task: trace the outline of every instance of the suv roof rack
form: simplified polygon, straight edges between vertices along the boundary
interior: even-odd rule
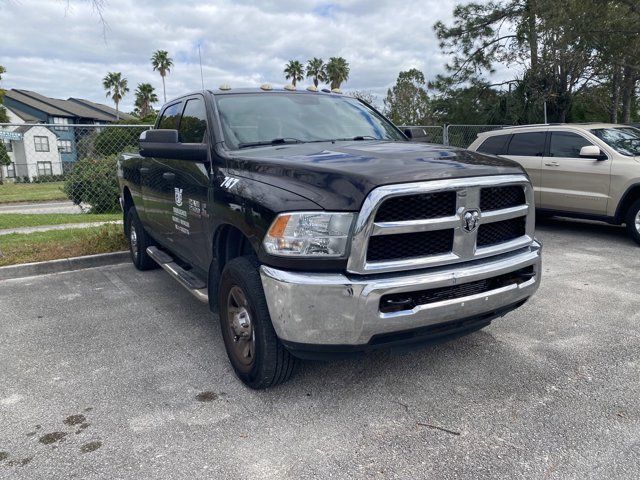
[[[526,128],[544,126],[549,126],[566,125],[566,123],[559,122],[557,123],[551,123],[529,124],[523,125],[503,126],[500,128],[504,129],[509,129]]]

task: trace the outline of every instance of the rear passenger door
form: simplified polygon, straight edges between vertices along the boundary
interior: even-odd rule
[[[521,164],[529,175],[533,185],[536,206],[540,206],[541,202],[542,176],[542,165],[544,152],[545,148],[546,132],[543,130],[532,132],[514,133],[508,144],[506,154],[502,155]]]
[[[589,158],[583,158],[579,155],[581,147],[595,144],[585,136],[575,132],[551,130],[549,134],[549,150],[543,161],[541,207],[547,209],[597,215],[606,215],[609,194],[611,163],[611,159],[601,160]]]

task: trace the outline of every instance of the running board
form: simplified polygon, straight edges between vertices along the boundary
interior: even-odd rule
[[[146,248],[147,254],[195,297],[200,301],[204,303],[208,303],[208,290],[206,284],[188,271],[179,266],[170,255],[154,246]]]

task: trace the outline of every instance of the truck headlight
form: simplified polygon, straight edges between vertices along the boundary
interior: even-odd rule
[[[266,251],[271,255],[305,257],[340,257],[345,255],[348,243],[351,227],[354,217],[354,213],[300,212],[278,214],[267,233],[263,242]]]

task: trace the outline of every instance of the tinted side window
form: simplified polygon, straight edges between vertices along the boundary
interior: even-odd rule
[[[158,124],[157,128],[162,129],[178,129],[178,123],[181,111],[182,104],[179,102],[169,106],[163,112]]]
[[[488,138],[478,147],[477,151],[483,153],[492,154],[497,155],[504,154],[506,150],[506,146],[511,135],[496,135]]]
[[[593,145],[588,140],[577,134],[568,132],[551,132],[550,151],[550,156],[555,157],[579,157],[580,149],[584,146]]]
[[[207,127],[206,116],[206,112],[204,102],[201,98],[197,98],[188,100],[185,107],[180,123],[179,134],[181,143],[202,143],[204,140],[204,136]]]
[[[538,156],[543,154],[544,150],[546,136],[546,132],[534,132],[528,133],[515,134],[509,145],[508,150],[508,155],[525,156]]]

